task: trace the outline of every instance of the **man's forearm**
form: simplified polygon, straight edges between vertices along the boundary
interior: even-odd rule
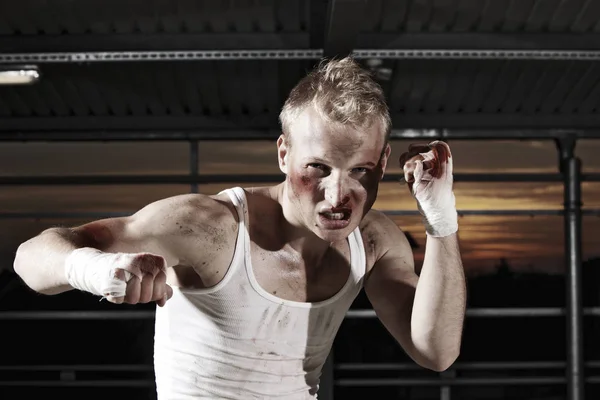
[[[65,260],[71,251],[83,245],[80,238],[67,228],[54,228],[44,231],[39,235],[21,244],[16,253],[14,263],[14,270],[32,290],[45,294],[57,294],[72,289],[68,283],[64,271]]]
[[[418,284],[416,289],[411,320],[411,334],[415,345],[430,361],[435,363],[437,369],[446,369],[454,362],[460,351],[466,304],[466,284],[464,271],[461,259],[457,235],[453,234],[443,238],[428,237],[426,247],[424,261]]]

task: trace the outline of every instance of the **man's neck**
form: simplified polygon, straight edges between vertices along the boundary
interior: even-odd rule
[[[290,204],[286,185],[283,183],[274,187],[275,191],[274,195],[281,206],[282,212],[282,217],[279,225],[281,236],[287,247],[292,249],[303,256],[303,258],[320,259],[333,244],[323,240],[316,235],[304,225],[294,212],[297,208]]]

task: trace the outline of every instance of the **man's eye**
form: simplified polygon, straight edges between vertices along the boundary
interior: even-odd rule
[[[316,163],[311,163],[307,165],[309,168],[313,168],[323,170],[327,169],[326,168],[324,165]]]
[[[364,173],[369,172],[369,170],[368,168],[360,167],[359,168],[355,168],[351,171],[353,172],[358,173]]]

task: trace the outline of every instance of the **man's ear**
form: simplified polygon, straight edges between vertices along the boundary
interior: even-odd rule
[[[383,179],[386,169],[390,154],[391,154],[391,147],[389,143],[387,143],[382,153],[381,159],[380,160],[381,170],[381,174],[380,179]]]
[[[281,134],[277,141],[278,159],[279,167],[282,172],[287,175],[287,166],[288,146],[287,139],[285,135]]]

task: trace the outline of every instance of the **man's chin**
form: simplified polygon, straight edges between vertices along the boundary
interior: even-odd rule
[[[351,223],[346,226],[346,227],[334,229],[329,228],[317,225],[314,233],[320,238],[325,241],[330,242],[334,242],[343,240],[347,239],[356,227]]]

